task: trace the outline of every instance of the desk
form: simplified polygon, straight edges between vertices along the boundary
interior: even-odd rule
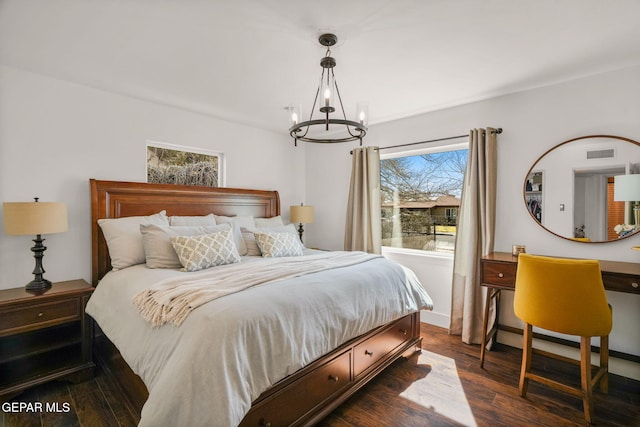
[[[495,252],[481,258],[481,286],[487,287],[489,291],[484,310],[482,342],[481,346],[480,365],[483,366],[487,342],[496,335],[498,327],[500,291],[505,290],[514,291],[518,259],[509,253]],[[640,263],[609,261],[600,260],[600,264],[604,286],[606,290],[629,293],[640,294]],[[496,299],[496,321],[491,330],[487,332],[489,310],[491,302]]]

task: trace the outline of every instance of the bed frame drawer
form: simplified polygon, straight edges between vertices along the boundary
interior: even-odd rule
[[[300,418],[332,396],[350,384],[351,378],[351,352],[348,351],[336,357],[307,375],[292,383],[287,393],[279,393],[263,405],[257,404],[242,421],[241,426],[288,426],[294,424]]]
[[[395,322],[387,329],[381,333],[371,337],[365,341],[359,344],[354,347],[354,376],[357,377],[364,373],[372,367],[386,355],[411,338],[413,325],[411,317],[405,317]]]

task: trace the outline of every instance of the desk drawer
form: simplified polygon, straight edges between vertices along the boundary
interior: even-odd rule
[[[406,341],[411,338],[412,324],[412,316],[406,316],[395,323],[390,328],[383,332],[370,338],[354,347],[354,376],[356,377],[374,365],[383,357]]]
[[[640,279],[636,277],[620,275],[616,275],[608,272],[603,272],[602,274],[604,286],[608,290],[640,294]]]
[[[495,285],[499,287],[515,288],[515,284],[517,265],[516,263],[510,263],[498,262],[487,260],[482,260],[481,265],[481,283],[489,285]]]
[[[4,311],[0,317],[0,336],[3,335],[31,330],[42,326],[46,326],[64,323],[70,321],[80,319],[81,313],[80,298],[74,298],[38,304],[30,304],[25,306],[17,307]]]

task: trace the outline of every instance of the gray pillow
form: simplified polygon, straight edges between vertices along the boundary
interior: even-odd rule
[[[149,268],[180,268],[183,266],[170,241],[170,237],[203,235],[231,229],[230,224],[219,224],[221,225],[199,226],[169,226],[147,225],[141,225],[139,232],[141,233],[143,242],[146,259],[146,266]]]
[[[169,216],[169,225],[174,226],[213,226],[217,224],[213,213],[208,215],[198,216]]]
[[[134,265],[145,263],[145,254],[142,236],[140,233],[140,225],[152,224],[169,226],[165,210],[149,216],[138,216],[104,219],[100,219],[97,221],[102,230],[108,248],[113,270],[119,270]]]
[[[247,255],[247,248],[241,232],[242,227],[250,228],[254,228],[255,224],[253,216],[221,216],[215,215],[215,217],[217,224],[227,223],[232,224],[233,228],[233,238],[239,254],[242,256]]]

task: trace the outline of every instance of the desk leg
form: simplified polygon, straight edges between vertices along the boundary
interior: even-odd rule
[[[486,350],[486,345],[488,341],[497,336],[497,329],[499,314],[500,289],[488,287],[488,294],[486,299],[483,320],[483,325],[480,358],[480,367],[483,368]],[[496,319],[490,331],[487,331],[489,314],[491,303],[494,298],[496,299],[496,307],[495,311]]]

